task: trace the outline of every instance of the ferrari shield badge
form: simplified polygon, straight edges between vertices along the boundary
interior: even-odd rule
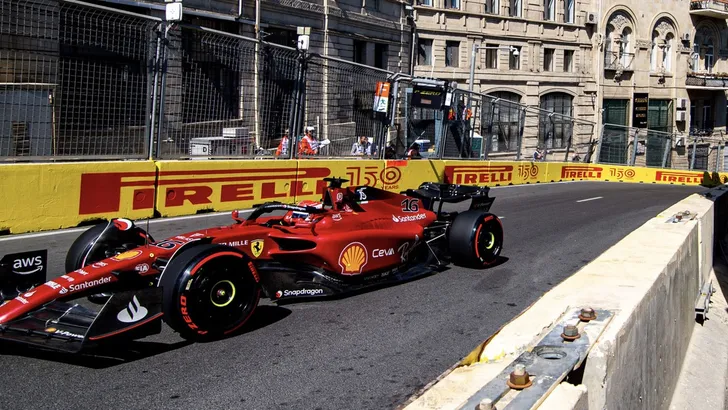
[[[258,258],[261,254],[263,250],[264,244],[264,240],[260,239],[256,239],[251,242],[251,251],[255,258]]]

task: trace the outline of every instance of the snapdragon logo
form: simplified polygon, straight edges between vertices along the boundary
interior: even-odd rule
[[[307,295],[311,296],[319,294],[323,294],[323,289],[301,289],[297,290],[285,290],[282,292],[282,296],[296,296]]]
[[[88,288],[97,286],[111,282],[111,277],[105,277],[100,279],[87,282],[81,283],[77,285],[73,285],[73,284],[69,286],[69,290],[73,292],[86,289]]]
[[[421,220],[426,218],[426,214],[423,213],[421,214],[402,216],[398,216],[392,215],[392,220],[397,223],[402,222],[411,222]]]

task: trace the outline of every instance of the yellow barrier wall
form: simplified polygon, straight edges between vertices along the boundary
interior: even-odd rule
[[[340,177],[350,180],[343,185],[370,185],[396,192],[415,187],[425,181],[457,183],[471,185],[499,186],[567,181],[597,181],[699,185],[703,175],[702,171],[687,171],[581,163],[436,160],[389,160],[379,161],[344,159],[340,160],[270,160],[102,162],[47,164],[0,164],[0,187],[4,200],[0,205],[0,230],[16,233],[72,227],[88,220],[113,217],[146,218],[156,213],[160,216],[178,216],[194,214],[200,211],[222,211],[250,208],[255,204],[273,200],[287,202],[319,198],[326,177]]]
[[[327,177],[340,177],[350,181],[343,185],[370,185],[393,191],[397,191],[415,187],[425,180],[436,182],[441,180],[441,173],[431,161],[378,161],[346,160],[287,160],[275,161],[231,160],[227,161],[157,161],[158,173],[156,209],[162,216],[176,216],[193,214],[199,211],[222,211],[250,208],[255,204],[271,201],[287,202],[308,199],[320,199],[322,190],[328,184],[322,180]]]
[[[0,230],[15,233],[73,227],[85,221],[122,215],[131,219],[152,217],[156,170],[154,162],[125,162],[92,162],[49,164],[0,164],[0,190],[2,197],[0,204]]]

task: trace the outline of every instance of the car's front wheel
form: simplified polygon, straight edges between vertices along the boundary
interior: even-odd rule
[[[261,288],[258,275],[255,268],[246,255],[232,248],[220,245],[207,244],[194,246],[181,252],[172,259],[165,269],[158,285],[163,288],[163,309],[165,322],[185,339],[196,341],[214,340],[232,333],[241,328],[253,314],[261,297]]]
[[[503,246],[503,228],[500,219],[496,216],[490,213],[474,210],[469,210],[457,216],[450,227],[448,234],[448,240],[449,248],[453,262],[458,265],[477,268],[491,265],[497,261]]]

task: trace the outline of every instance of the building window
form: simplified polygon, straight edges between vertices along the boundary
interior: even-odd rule
[[[388,45],[384,44],[376,43],[375,46],[375,61],[374,66],[378,68],[388,70]]]
[[[671,65],[672,59],[671,50],[672,52],[673,35],[671,34],[667,34],[665,39],[665,43],[662,63],[664,68],[666,72],[671,72]]]
[[[484,13],[489,14],[499,14],[499,0],[485,0],[484,11]]]
[[[521,70],[520,63],[521,46],[515,46],[513,50],[509,53],[509,69],[512,70]]]
[[[443,0],[446,9],[459,9],[460,7],[460,0]]]
[[[555,21],[555,0],[544,0],[544,20],[551,21]]]
[[[545,95],[541,97],[539,107],[542,110],[539,115],[539,145],[547,149],[552,148],[557,149],[566,147],[572,135],[572,125],[571,121],[572,113],[572,96],[564,93],[554,92]]]
[[[459,50],[460,42],[456,41],[447,41],[446,46],[445,65],[448,67],[459,67]]]
[[[711,73],[714,65],[714,48],[712,39],[708,39],[706,49],[703,69],[709,73]]]
[[[433,39],[424,39],[420,38],[418,41],[418,58],[417,65],[432,65],[432,53]]]
[[[498,44],[486,44],[486,68],[491,69],[498,69]]]
[[[573,70],[574,51],[572,50],[564,50],[564,62],[563,69],[564,67],[564,72],[572,72]]]
[[[630,67],[632,59],[631,46],[631,33],[632,33],[631,29],[627,27],[623,32],[620,44],[620,62],[623,67]]]
[[[424,6],[432,6],[432,0],[417,0],[417,5]]]
[[[521,17],[521,8],[522,0],[510,0],[509,13],[510,17]]]
[[[517,149],[517,144],[523,118],[523,111],[519,105],[521,98],[519,95],[511,92],[502,91],[488,94],[499,101],[485,99],[483,109],[487,116],[492,112],[492,126],[490,130],[485,130],[484,137],[488,138],[490,143],[489,152],[505,152],[512,151]]]
[[[564,15],[564,19],[565,23],[574,23],[575,21],[575,0],[564,0],[564,11],[565,9]]]
[[[714,63],[714,40],[710,30],[703,28],[697,32],[693,42],[693,49],[691,70],[695,72],[701,71],[709,73],[713,73]]]
[[[629,139],[628,119],[629,107],[629,100],[623,99],[604,99],[602,121],[604,125],[602,133],[602,145],[599,156],[599,162],[615,164],[627,164],[627,146]]]
[[[366,42],[358,40],[354,40],[354,51],[353,62],[361,64],[367,64],[366,57]]]
[[[650,63],[651,71],[657,71],[658,49],[659,32],[654,31],[652,35],[651,51],[650,58]]]
[[[650,99],[648,105],[648,129],[666,134],[661,134],[649,133],[646,142],[646,154],[645,156],[646,166],[662,166],[662,162],[664,157],[667,139],[667,135],[672,132],[672,117],[673,105],[672,100],[668,100]],[[670,155],[667,155],[666,167],[670,167]]]
[[[544,51],[543,70],[546,71],[553,71],[554,53],[555,49],[546,48]]]

